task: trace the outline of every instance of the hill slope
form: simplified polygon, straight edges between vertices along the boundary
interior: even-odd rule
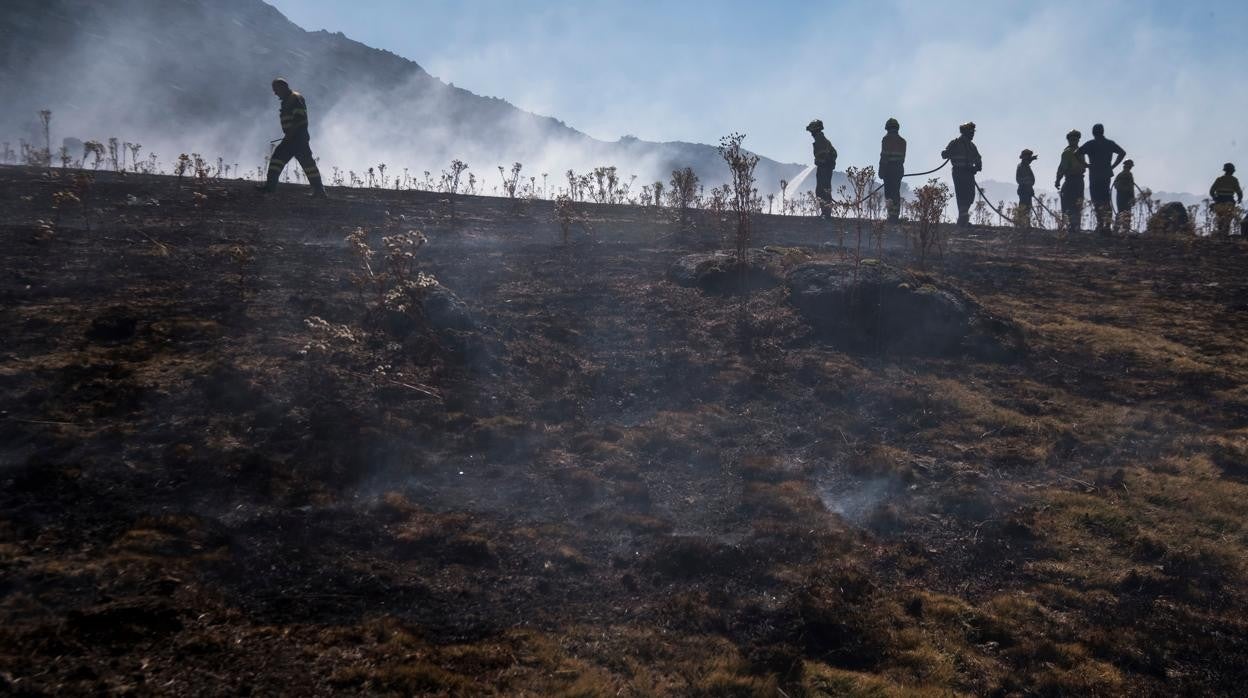
[[[953,287],[1026,332],[1027,355],[1016,361],[837,348],[796,309],[786,284],[725,297],[667,281],[672,261],[722,244],[713,218],[698,211],[691,231],[655,207],[580,206],[571,244],[563,244],[551,202],[462,197],[453,218],[436,193],[339,189],[329,201],[311,201],[294,185],[262,200],[247,184],[101,173],[91,185],[30,167],[0,170],[0,482],[0,695],[166,694],[773,696],[867,695],[1240,696],[1248,668],[1248,319],[1243,273],[1248,249],[1239,239],[1108,238],[982,228],[956,237],[916,280],[916,297]],[[372,245],[411,226],[426,235],[416,263],[459,299],[380,313],[378,289],[343,236],[360,226]],[[857,250],[834,244],[849,222],[758,215],[754,234],[794,272],[810,263],[851,265]],[[890,229],[858,271],[914,263],[902,231]],[[54,209],[57,193],[76,186],[84,205]],[[883,327],[892,318],[864,313],[861,327]]]

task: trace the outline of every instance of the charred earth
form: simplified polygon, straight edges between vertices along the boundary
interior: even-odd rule
[[[1235,240],[1055,238],[986,228],[951,239],[948,253],[919,272],[894,231],[869,263],[837,245],[839,222],[759,216],[753,236],[782,257],[774,281],[729,294],[672,282],[673,263],[726,246],[708,216],[683,230],[666,209],[577,205],[586,230],[565,246],[549,202],[460,198],[453,222],[438,194],[334,189],[331,201],[309,201],[294,187],[260,200],[244,182],[212,182],[195,190],[172,178],[100,174],[74,207],[51,207],[68,178],[30,169],[0,167],[0,614],[0,694],[769,695],[1235,695],[1248,679],[1248,467],[1248,379],[1245,247]],[[871,291],[890,331],[850,338]],[[925,317],[954,308],[962,313],[942,341],[923,342]],[[393,250],[414,249],[409,271],[393,271]]]

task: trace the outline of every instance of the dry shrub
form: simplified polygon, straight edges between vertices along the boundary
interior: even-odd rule
[[[688,223],[688,211],[697,194],[699,179],[691,167],[673,170],[670,179],[670,187],[667,192],[668,205],[677,210],[680,224],[684,228]]]
[[[907,211],[912,223],[909,229],[913,248],[921,264],[933,252],[944,253],[945,241],[941,226],[945,222],[946,210],[951,197],[948,186],[933,177],[926,184],[915,189],[913,193],[913,199],[906,203]]]
[[[754,170],[760,157],[742,149],[744,134],[734,133],[721,139],[718,151],[729,167],[731,179],[728,191],[728,206],[735,216],[736,221],[735,242],[737,259],[743,267],[746,260],[746,251],[750,245],[752,236],[751,223],[751,215],[757,208],[758,191],[755,187]]]

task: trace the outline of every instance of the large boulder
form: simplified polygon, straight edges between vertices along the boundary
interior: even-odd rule
[[[734,251],[719,251],[686,255],[676,260],[669,269],[668,278],[678,285],[698,288],[710,293],[724,294],[772,288],[780,284],[784,273],[784,267],[796,258],[805,256],[801,251],[777,247],[747,250],[746,264],[743,270]]]
[[[938,356],[966,355],[995,360],[1013,360],[1026,352],[1021,329],[1013,322],[992,315],[961,289],[904,271],[875,260],[866,260],[856,266],[851,262],[814,262],[796,266],[787,275],[790,301],[820,337],[847,351]]]
[[[1146,233],[1150,235],[1169,236],[1184,236],[1193,234],[1191,221],[1185,206],[1179,202],[1170,202],[1163,205],[1149,218],[1146,228]]]

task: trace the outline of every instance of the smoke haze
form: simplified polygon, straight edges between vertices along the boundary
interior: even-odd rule
[[[368,15],[344,12],[334,0],[273,0],[302,26],[339,28],[357,39],[418,59],[436,76],[487,94],[497,94],[526,109],[558,116],[582,131],[608,140],[629,132],[646,139],[709,142],[730,130],[748,133],[750,147],[782,161],[807,163],[810,149],[801,129],[810,118],[822,118],[845,166],[875,164],[884,119],[897,116],[910,143],[912,171],[936,166],[939,152],[965,120],[977,121],[986,178],[1011,183],[1020,149],[1031,148],[1041,156],[1035,167],[1041,187],[1052,182],[1066,131],[1101,122],[1136,162],[1137,182],[1154,190],[1205,193],[1224,161],[1248,161],[1240,131],[1247,93],[1236,89],[1233,74],[1245,59],[1240,29],[1248,18],[1247,5],[1221,0],[1186,4],[1159,0],[1094,2],[984,3],[961,0],[940,3],[782,0],[764,5],[734,0],[672,4],[649,0],[626,3],[583,3],[570,13],[565,6],[485,0],[468,5],[438,0],[412,6],[381,0]]]
[[[326,175],[335,167],[360,173],[384,162],[393,176],[405,168],[417,179],[425,169],[437,174],[456,158],[467,162],[487,193],[499,184],[497,167],[523,163],[522,181],[548,174],[550,192],[563,182],[566,169],[582,172],[598,166],[617,166],[622,182],[637,174],[633,191],[654,180],[666,181],[673,168],[693,166],[708,187],[725,181],[727,170],[712,146],[687,143],[651,143],[628,137],[609,142],[591,138],[557,120],[525,112],[500,99],[483,97],[439,81],[411,61],[328,32],[305,32],[260,0],[53,0],[49,2],[16,1],[0,14],[0,35],[6,47],[0,55],[0,74],[16,96],[0,109],[0,139],[43,144],[36,116],[40,109],[52,109],[52,151],[67,137],[105,141],[110,137],[143,144],[142,159],[155,152],[166,166],[180,153],[195,152],[252,170],[263,162],[269,140],[280,137],[276,100],[268,88],[271,77],[282,74],[308,99],[315,152]],[[800,171],[802,166],[763,159],[756,170],[764,191]]]

